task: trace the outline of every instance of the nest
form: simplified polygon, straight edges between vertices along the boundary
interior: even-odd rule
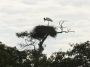
[[[49,36],[54,37],[55,37],[57,33],[54,27],[52,26],[47,26],[39,25],[41,26],[36,26],[32,32],[30,33],[32,38],[37,39],[43,39],[45,36],[46,35],[48,34]]]

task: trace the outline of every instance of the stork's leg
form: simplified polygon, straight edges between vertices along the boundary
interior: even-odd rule
[[[49,25],[49,20],[48,22],[48,27]]]

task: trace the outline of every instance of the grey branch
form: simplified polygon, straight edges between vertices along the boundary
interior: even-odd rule
[[[60,31],[56,33],[66,33],[70,32],[74,32],[76,31],[71,31],[73,30],[66,28],[68,29],[66,30],[63,29],[67,27],[62,26],[64,25],[62,24],[66,21],[61,20],[59,23],[58,29],[59,27]]]

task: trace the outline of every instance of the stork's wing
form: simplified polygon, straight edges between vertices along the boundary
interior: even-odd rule
[[[53,20],[47,17],[46,16],[46,20],[49,21],[53,22]]]

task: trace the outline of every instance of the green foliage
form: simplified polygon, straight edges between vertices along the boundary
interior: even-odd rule
[[[86,42],[78,44],[77,42],[75,45],[74,45],[72,50],[65,52],[61,52],[63,51],[56,52],[48,59],[49,65],[49,67],[90,67],[90,42],[88,41]]]
[[[17,47],[9,47],[5,45],[1,42],[0,43],[0,67],[23,67],[27,62],[26,60],[25,62],[23,61],[27,59],[27,53],[24,51],[20,51],[15,48]],[[28,66],[30,67],[30,65]]]
[[[75,44],[75,45],[71,51],[70,52],[73,57],[74,55],[74,62],[75,60],[77,65],[81,65],[83,67],[90,67],[90,41],[88,41],[83,43],[77,44],[79,43]]]
[[[90,42],[88,41],[83,43],[77,44],[76,43],[73,47],[73,49],[67,52],[64,52],[60,51],[53,53],[47,60],[47,56],[46,55],[41,53],[42,54],[38,54],[38,50],[28,50],[20,51],[18,50],[14,47],[9,47],[4,44],[1,42],[0,43],[0,67],[30,67],[34,66],[32,67],[37,67],[38,64],[38,67],[80,67],[78,66],[85,67],[90,67],[90,62],[89,64],[90,60]]]
[[[16,32],[16,36],[24,38],[26,35],[26,38],[29,34],[30,35],[26,30],[25,32],[17,33]]]

